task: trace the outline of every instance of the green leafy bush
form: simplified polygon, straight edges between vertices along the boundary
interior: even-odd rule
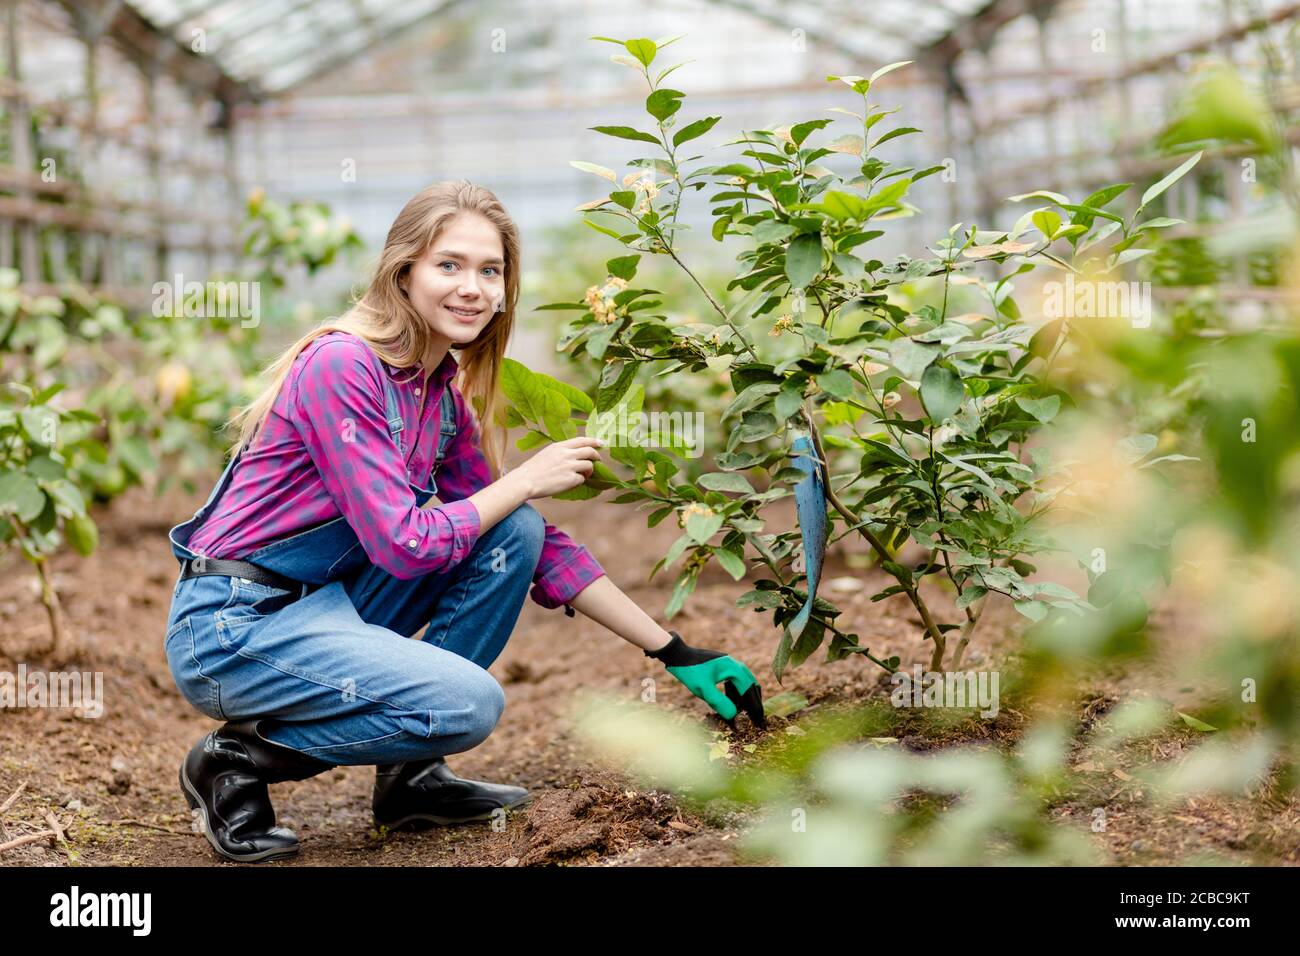
[[[902,596],[916,609],[931,647],[931,668],[957,667],[989,594],[1004,594],[1033,620],[1055,607],[1082,613],[1089,604],[1058,583],[1029,580],[1036,570],[1026,557],[1059,549],[1040,521],[1053,500],[1045,485],[1058,469],[1030,440],[1072,400],[1047,380],[1068,333],[1069,318],[1024,317],[1014,295],[1015,279],[1041,267],[1093,283],[1147,253],[1151,236],[1178,220],[1142,216],[1145,209],[1197,162],[1198,153],[1144,192],[1136,213],[1127,218],[1108,207],[1133,184],[1108,185],[1078,202],[1046,189],[1011,198],[1042,201],[1007,231],[955,225],[920,256],[880,259],[869,252],[894,220],[915,211],[906,197],[912,184],[943,169],[900,167],[887,159],[886,143],[919,130],[901,125],[882,132],[878,125],[893,112],[871,102],[873,83],[907,63],[890,64],[869,77],[828,77],[860,98],[860,111],[835,107],[857,121],[854,132],[833,136],[832,119],[813,119],[770,130],[750,130],[725,145],[741,147],[738,161],[696,167],[684,147],[716,126],[721,117],[680,118],[686,94],[662,85],[672,66],[650,78],[662,42],[600,38],[628,51],[616,59],[645,78],[650,127],[593,126],[612,138],[654,145],[662,155],[631,158],[629,176],[583,161],[574,165],[613,184],[609,194],[582,206],[586,223],[626,247],[580,300],[542,306],[581,313],[566,324],[559,345],[606,363],[593,398],[551,393],[548,427],[533,427],[526,444],[573,435],[580,427],[612,437],[611,456],[634,473],[627,481],[602,468],[579,494],[615,488],[618,501],[649,507],[652,527],[674,512],[683,531],[659,566],[684,560],[665,614],[672,617],[691,594],[703,565],[714,558],[739,581],[753,560],[769,571],[737,603],[766,613],[784,630],[773,659],[778,678],[829,640],[827,660],[870,651],[835,623],[841,611],[830,601],[814,595],[806,625],[790,627],[810,598],[800,531],[768,531],[765,510],[804,478],[792,440],[809,437],[833,518],[830,533],[861,535],[894,580],[874,600]],[[680,469],[672,455],[650,449],[612,424],[636,417],[645,400],[636,375],[645,366],[665,376],[727,371],[731,397],[721,416],[729,437],[712,470],[693,482],[673,481]],[[679,210],[688,193],[712,187],[712,238],[739,244],[737,273],[726,285],[742,297],[729,308],[691,271],[679,248]],[[712,323],[673,324],[658,291],[635,282],[644,255],[666,256],[684,272],[715,316]],[[746,326],[783,308],[771,330],[798,338],[794,354],[775,362],[760,354]],[[920,586],[932,575],[949,582],[954,603],[944,613],[932,609]],[[926,279],[938,287],[938,303],[908,311],[902,288]],[[516,403],[507,424],[540,423],[539,402]],[[926,558],[908,566],[896,559],[908,540],[925,548]],[[977,303],[973,310],[954,312],[958,286]],[[853,163],[846,174],[822,164],[833,156]]]

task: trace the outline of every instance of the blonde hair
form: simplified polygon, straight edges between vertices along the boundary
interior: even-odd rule
[[[497,197],[487,189],[463,180],[438,182],[422,190],[407,202],[391,226],[368,287],[342,316],[327,320],[301,337],[262,371],[271,378],[268,385],[251,403],[231,416],[229,425],[238,429],[238,436],[231,448],[231,456],[253,444],[296,358],[311,341],[331,331],[347,331],[363,339],[382,360],[396,367],[414,366],[427,352],[431,332],[398,284],[454,217],[473,212],[489,220],[499,231],[504,252],[505,295],[500,308],[472,343],[456,350],[461,354],[456,379],[457,387],[470,403],[471,414],[477,413],[472,400],[477,396],[484,406],[479,418],[483,450],[494,479],[500,478],[507,432],[496,420],[500,401],[498,386],[499,371],[513,326],[520,285],[520,245],[517,227]]]

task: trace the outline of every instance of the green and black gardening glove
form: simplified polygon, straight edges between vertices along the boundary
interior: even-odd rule
[[[704,700],[726,721],[731,722],[742,708],[757,727],[766,727],[761,688],[752,672],[742,662],[716,651],[693,647],[685,643],[676,631],[668,631],[673,640],[657,651],[642,651],[646,656],[660,660],[669,672],[696,696]],[[716,686],[723,683],[724,695]]]

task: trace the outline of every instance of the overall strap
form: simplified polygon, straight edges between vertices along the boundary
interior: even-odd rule
[[[381,369],[385,395],[385,411],[388,429],[391,437],[396,444],[401,448],[400,435],[404,428],[404,421],[401,414],[397,394],[389,376],[386,371]]]
[[[447,447],[457,431],[455,411],[455,404],[450,382],[448,382],[444,389],[440,402],[440,418],[439,433],[434,460],[431,467],[428,481],[430,494],[437,494],[437,485],[436,474],[446,454]]]
[[[437,448],[432,470],[436,471],[438,467],[445,457],[447,447],[457,433],[456,412],[454,396],[449,381],[443,392],[440,403],[440,427]]]
[[[242,448],[226,465],[204,504],[196,511],[191,519],[171,527],[168,534],[173,553],[178,560],[183,562],[198,555],[188,547],[194,533],[211,514],[216,504],[230,483],[234,471],[242,455]]]
[[[194,514],[194,518],[201,522],[210,514],[232,479],[233,473],[243,453],[243,447],[230,459],[212,490],[207,500]]]

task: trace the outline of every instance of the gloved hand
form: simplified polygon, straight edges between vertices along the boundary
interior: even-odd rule
[[[704,700],[725,720],[732,721],[739,709],[743,709],[755,725],[766,728],[766,721],[762,701],[761,688],[753,674],[744,664],[729,656],[716,651],[693,647],[685,643],[676,631],[668,631],[673,639],[662,649],[655,651],[643,650],[644,655],[664,662],[667,670],[696,696]],[[723,683],[725,695],[718,690],[717,683]]]

